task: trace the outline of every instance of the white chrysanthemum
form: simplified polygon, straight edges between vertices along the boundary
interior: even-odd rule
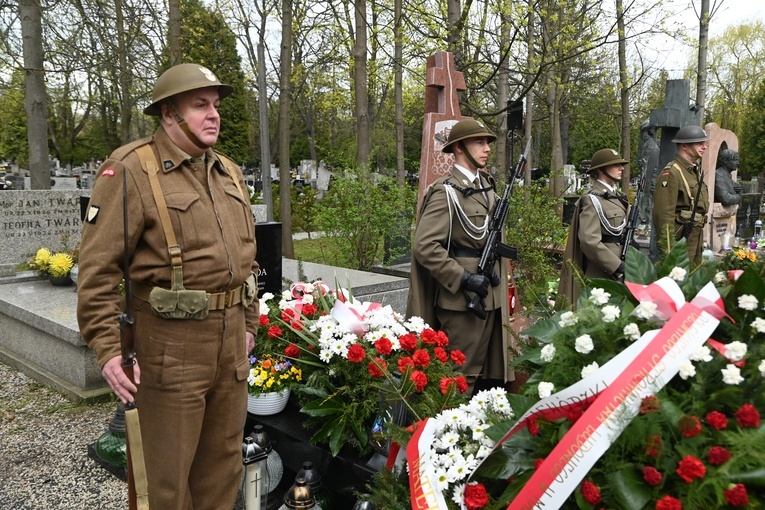
[[[538,385],[538,392],[539,398],[545,398],[551,395],[554,388],[554,384],[550,382],[540,382]]]
[[[481,441],[485,436],[485,432],[488,427],[485,423],[477,422],[470,430],[472,430],[472,439],[475,441]]]
[[[712,358],[710,349],[706,346],[702,345],[695,350],[690,356],[690,361],[698,361],[709,362],[714,358]]]
[[[620,307],[613,305],[607,305],[602,308],[603,318],[603,322],[608,323],[614,322],[620,315]]]
[[[336,355],[340,355],[345,358],[347,356],[348,348],[349,347],[347,343],[341,340],[336,340],[330,344],[330,351]]]
[[[579,320],[575,313],[571,311],[567,311],[560,315],[559,324],[562,327],[566,327],[575,325]]]
[[[492,404],[492,410],[498,413],[502,413],[508,418],[514,417],[514,413],[506,397],[502,399],[496,399]]]
[[[408,321],[403,324],[408,329],[418,334],[428,327],[428,326],[421,317],[415,316],[410,317]]]
[[[440,417],[443,418],[444,422],[453,426],[460,424],[465,417],[465,413],[458,409],[450,409],[443,411],[440,415]]]
[[[680,267],[674,267],[670,272],[668,276],[672,279],[678,282],[682,282],[685,278],[687,271],[684,269]]]
[[[328,364],[333,356],[333,354],[330,350],[326,349],[321,349],[319,353],[319,359]]]
[[[728,364],[725,369],[721,370],[723,377],[723,383],[730,385],[737,385],[744,381],[744,379],[741,375],[740,369],[733,364]]]
[[[446,471],[442,468],[436,468],[434,477],[436,481],[436,490],[440,492],[444,491],[448,488],[449,482]]]
[[[657,309],[657,305],[653,302],[649,301],[644,301],[646,302],[642,302],[635,308],[633,313],[639,318],[646,320],[651,319],[655,314]]]
[[[439,437],[435,442],[437,448],[442,449],[447,449],[453,446],[457,445],[460,439],[460,435],[456,432],[452,431],[448,431]]]
[[[765,319],[758,317],[752,322],[751,326],[759,333],[765,333]]]
[[[630,323],[625,326],[623,330],[625,337],[633,341],[639,339],[641,335],[638,325],[634,323]]]
[[[747,352],[747,346],[745,343],[738,341],[734,341],[726,345],[726,357],[732,361],[736,362],[743,359]]]
[[[464,503],[464,496],[465,484],[457,484],[454,488],[451,499],[460,509]]]
[[[607,303],[611,295],[602,288],[594,288],[591,292],[589,299],[589,301],[599,306],[603,305]]]
[[[686,380],[690,377],[694,377],[696,374],[696,368],[690,360],[686,360],[682,362],[679,368],[679,374],[682,379]]]
[[[585,334],[580,336],[575,339],[575,350],[582,354],[588,354],[594,349],[594,345],[592,339],[589,334]]]
[[[581,378],[583,379],[587,377],[596,371],[600,368],[598,363],[595,361],[590,364],[582,368],[581,373]]]
[[[744,310],[751,311],[756,309],[758,305],[758,301],[756,297],[752,295],[746,294],[738,297],[738,307]]]
[[[552,344],[546,344],[541,350],[540,357],[543,362],[551,362],[554,357],[556,350],[555,346]]]
[[[460,481],[466,478],[470,472],[471,468],[470,464],[467,459],[460,455],[455,457],[453,465],[448,469],[447,474],[450,483]]]
[[[762,376],[765,377],[765,360],[763,360],[758,367],[759,370]]]

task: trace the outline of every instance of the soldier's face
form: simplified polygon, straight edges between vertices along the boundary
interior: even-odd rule
[[[491,150],[489,139],[488,137],[476,137],[464,140],[464,145],[467,150],[479,165],[479,168],[484,168],[488,161],[488,156]]]
[[[185,119],[191,132],[205,145],[210,146],[215,144],[219,135],[220,125],[220,117],[218,111],[220,101],[217,87],[208,87],[178,94],[175,100],[176,108],[181,117]]]

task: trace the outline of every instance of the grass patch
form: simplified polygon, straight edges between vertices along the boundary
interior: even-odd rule
[[[304,239],[294,241],[294,249],[296,259],[301,261],[341,267],[349,267],[343,257],[342,252],[336,240],[332,238],[324,236],[312,239]]]

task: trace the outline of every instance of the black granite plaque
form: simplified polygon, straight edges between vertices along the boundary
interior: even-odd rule
[[[736,215],[737,233],[742,239],[748,239],[752,237],[754,230],[754,222],[759,218],[759,208],[760,194],[742,194],[742,198]]]
[[[282,230],[282,224],[279,222],[265,222],[255,224],[256,240],[257,248],[256,259],[260,267],[258,274],[258,296],[261,297],[266,292],[270,292],[278,296],[282,290],[282,246],[281,242]]]

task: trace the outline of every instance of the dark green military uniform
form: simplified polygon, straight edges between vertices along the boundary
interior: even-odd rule
[[[686,239],[689,257],[694,262],[700,261],[702,249],[703,228],[709,207],[708,188],[702,179],[701,168],[678,155],[663,169],[657,180],[654,195],[653,219],[656,231],[657,245],[661,255],[666,254],[673,243],[683,238]],[[682,226],[689,222],[688,228]]]

